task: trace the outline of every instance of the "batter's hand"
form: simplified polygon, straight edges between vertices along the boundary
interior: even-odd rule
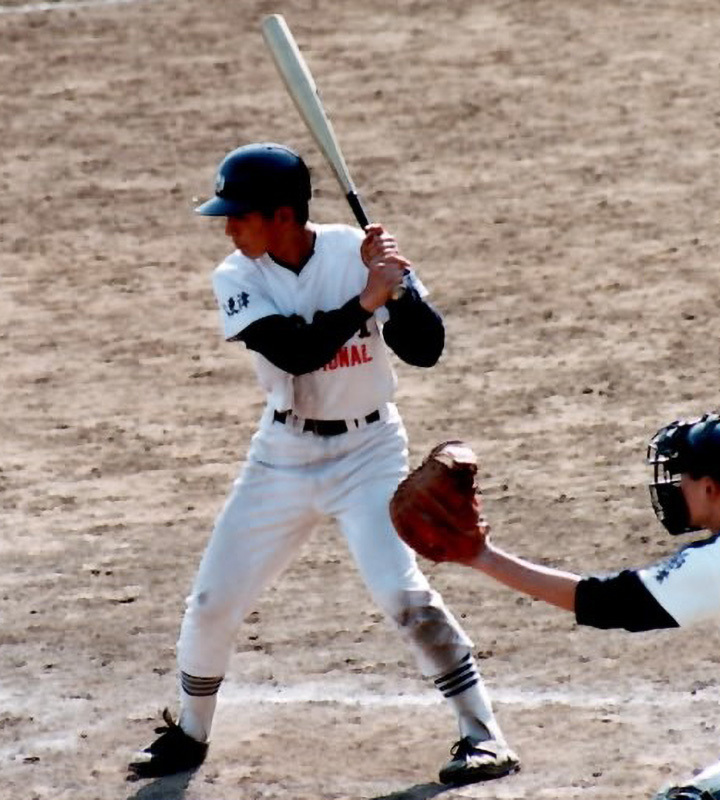
[[[365,287],[359,297],[360,303],[366,311],[371,312],[384,305],[390,300],[395,299],[403,283],[404,270],[410,267],[410,261],[399,255],[389,255],[382,261],[368,267],[368,279]]]
[[[405,271],[411,266],[410,262],[399,253],[396,239],[379,224],[371,224],[366,229],[366,235],[361,246],[361,256],[368,270],[368,278],[366,286],[360,296],[360,303],[367,311],[372,312],[390,300],[395,298],[402,284]]]
[[[386,231],[381,224],[371,223],[365,229],[365,237],[361,245],[361,256],[365,266],[369,268],[373,265],[383,260],[389,255],[398,254],[399,250],[396,238]]]

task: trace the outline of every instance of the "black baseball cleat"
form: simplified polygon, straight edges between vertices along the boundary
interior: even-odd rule
[[[663,794],[659,796],[664,800],[717,800],[717,795],[708,791],[703,790],[697,787],[688,786],[682,787],[673,787]]]
[[[188,771],[195,769],[203,763],[207,754],[209,745],[203,742],[199,742],[188,735],[174,722],[167,707],[162,714],[165,725],[155,729],[155,733],[162,734],[150,745],[141,752],[147,757],[129,764],[128,768],[131,774],[140,778],[151,778],[165,776]]]
[[[520,762],[516,754],[504,744],[494,740],[478,741],[470,737],[466,736],[454,744],[451,750],[451,759],[442,768],[439,773],[439,780],[444,784],[454,785],[458,786],[495,779],[503,777],[519,770]]]

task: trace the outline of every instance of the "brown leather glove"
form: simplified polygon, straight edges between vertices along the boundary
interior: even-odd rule
[[[400,537],[423,557],[436,562],[449,561],[461,562],[474,558],[484,547],[486,526],[482,517],[482,504],[481,491],[477,481],[477,459],[472,449],[463,441],[453,440],[436,445],[421,464],[400,483],[390,502],[391,519]]]

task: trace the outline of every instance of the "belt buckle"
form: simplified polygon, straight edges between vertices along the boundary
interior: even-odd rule
[[[330,437],[343,434],[348,431],[348,426],[345,420],[311,420],[312,424],[312,429],[315,434],[321,436]]]

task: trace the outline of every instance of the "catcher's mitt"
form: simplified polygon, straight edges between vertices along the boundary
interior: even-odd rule
[[[482,502],[477,477],[477,459],[471,448],[465,442],[453,440],[435,446],[421,464],[400,483],[390,502],[391,519],[400,537],[419,554],[432,561],[466,561],[478,555],[484,544],[486,531],[482,517]]]

